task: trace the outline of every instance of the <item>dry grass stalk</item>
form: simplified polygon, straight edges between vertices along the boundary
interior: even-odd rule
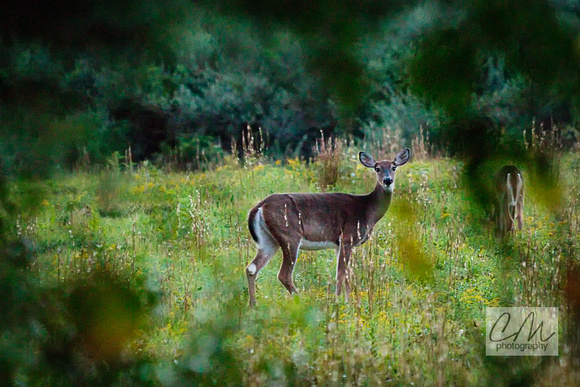
[[[339,176],[340,162],[344,157],[344,144],[343,140],[338,140],[332,137],[324,138],[324,135],[321,131],[321,138],[317,140],[314,150],[315,158],[315,162],[319,165],[318,172],[318,183],[321,191],[326,191],[328,187],[332,187],[338,182]]]
[[[416,160],[423,161],[428,159],[432,157],[432,147],[430,143],[428,133],[424,129],[423,125],[421,125],[419,134],[412,139],[412,146],[411,146],[413,158]]]

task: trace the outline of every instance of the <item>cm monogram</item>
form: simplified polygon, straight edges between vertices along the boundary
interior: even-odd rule
[[[486,341],[486,355],[491,356],[557,356],[558,352],[557,317],[557,308],[537,308],[515,307],[503,308],[487,308]]]

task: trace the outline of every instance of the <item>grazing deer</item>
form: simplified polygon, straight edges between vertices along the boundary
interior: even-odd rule
[[[523,226],[524,192],[524,183],[522,174],[518,168],[512,165],[505,165],[497,174],[495,180],[495,184],[497,196],[496,207],[496,214],[497,230],[498,236],[503,237],[507,234],[514,232],[514,221],[517,221],[518,229],[521,230]]]
[[[283,261],[277,277],[290,293],[297,293],[292,277],[299,250],[317,250],[334,248],[337,252],[336,295],[340,295],[344,281],[346,290],[345,297],[348,301],[350,290],[348,267],[352,247],[357,246],[367,241],[374,226],[385,214],[390,204],[394,186],[396,168],[407,163],[410,157],[410,149],[405,149],[398,154],[393,162],[387,160],[376,162],[371,155],[365,152],[359,152],[359,161],[366,167],[374,169],[377,179],[375,189],[367,195],[354,195],[343,193],[290,193],[272,194],[252,208],[248,215],[248,225],[251,235],[258,247],[257,255],[245,270],[249,287],[249,299],[251,307],[255,305],[255,281],[259,272],[281,247],[283,254]]]

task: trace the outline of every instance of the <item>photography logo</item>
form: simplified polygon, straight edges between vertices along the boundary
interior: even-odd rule
[[[558,356],[558,308],[554,307],[487,307],[486,312],[486,356]]]

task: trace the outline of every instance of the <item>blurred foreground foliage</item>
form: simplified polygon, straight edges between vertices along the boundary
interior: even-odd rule
[[[30,1],[0,6],[0,380],[13,384],[100,385],[265,384],[370,384],[418,382],[423,374],[433,383],[449,380],[462,384],[490,380],[508,363],[481,358],[481,307],[495,305],[556,305],[564,308],[565,363],[525,360],[510,363],[513,373],[499,373],[506,385],[541,375],[548,381],[577,381],[579,296],[577,286],[578,154],[562,152],[577,147],[579,5],[566,0],[407,2],[403,5],[374,1],[211,2],[167,1],[82,2]],[[262,309],[252,316],[245,312],[242,269],[252,252],[245,231],[245,210],[272,191],[358,190],[364,180],[342,147],[327,141],[338,134],[340,141],[353,140],[381,157],[391,157],[398,146],[413,144],[416,156],[435,161],[414,164],[402,182],[403,203],[393,209],[393,220],[356,260],[355,301],[347,306],[331,299],[329,266],[317,266],[313,255],[304,258],[310,269],[303,276],[312,292],[287,301],[263,275]],[[526,233],[506,244],[485,240],[487,215],[494,194],[487,182],[501,163],[515,163],[524,168],[534,206]],[[193,176],[165,174],[165,169],[210,170]],[[287,161],[283,167],[267,167],[264,157]],[[451,163],[439,154],[457,155],[463,160]],[[408,236],[415,223],[422,225],[417,236]],[[312,160],[312,167],[294,157]]]

